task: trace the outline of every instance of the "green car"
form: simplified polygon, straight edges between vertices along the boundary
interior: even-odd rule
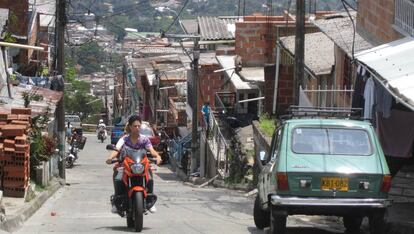
[[[376,234],[385,232],[385,222],[387,207],[392,204],[388,197],[391,184],[391,176],[382,149],[371,124],[363,121],[342,119],[319,118],[303,118],[291,119],[284,122],[274,131],[269,152],[260,152],[260,157],[264,165],[259,177],[258,192],[254,206],[254,220],[257,228],[261,229],[270,226],[271,233],[282,234],[286,232],[286,220],[289,215],[325,215],[342,216],[345,228],[351,233],[358,233],[364,216],[369,218],[370,232]]]

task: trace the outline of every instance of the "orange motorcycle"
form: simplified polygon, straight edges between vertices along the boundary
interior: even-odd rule
[[[125,186],[124,193],[116,197],[112,197],[111,200],[115,204],[118,209],[118,214],[122,217],[127,217],[127,226],[134,228],[136,232],[141,232],[143,225],[143,215],[156,203],[156,195],[148,193],[148,185],[150,174],[150,162],[156,162],[156,160],[149,155],[146,149],[134,149],[125,145],[120,151],[116,149],[114,145],[107,145],[106,149],[118,151],[120,157],[112,159],[112,163],[117,163],[114,168],[114,170],[118,170],[118,173],[122,172],[122,181]]]

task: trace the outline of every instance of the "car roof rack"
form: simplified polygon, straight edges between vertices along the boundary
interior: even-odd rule
[[[333,107],[320,107],[298,106],[290,106],[287,110],[287,114],[283,115],[279,117],[282,121],[295,118],[313,118],[342,119],[365,120],[367,119],[362,117],[362,113],[363,109],[361,108],[355,108]]]

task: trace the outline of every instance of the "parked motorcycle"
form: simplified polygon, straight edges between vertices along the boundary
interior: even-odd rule
[[[68,168],[72,168],[74,164],[74,163],[78,158],[78,152],[80,151],[78,147],[78,143],[76,139],[73,139],[70,144],[69,147],[68,151],[66,154],[65,163],[65,167]]]
[[[170,141],[169,137],[165,131],[163,130],[161,130],[158,134],[160,138],[160,142],[159,144],[155,146],[155,148],[158,152],[160,155],[162,160],[162,164],[165,164],[169,162],[169,141]]]
[[[112,163],[119,163],[114,168],[114,170],[123,171],[122,180],[126,188],[125,193],[116,197],[111,196],[111,203],[115,204],[118,209],[118,214],[122,217],[127,217],[127,226],[134,228],[136,232],[141,232],[143,227],[143,215],[156,203],[156,195],[150,194],[149,195],[147,186],[149,179],[150,162],[156,162],[156,160],[147,155],[147,151],[144,149],[134,149],[127,146],[124,146],[120,152],[116,149],[114,145],[107,145],[106,150],[114,150],[119,152],[119,157],[112,160]]]
[[[103,143],[106,139],[106,133],[105,129],[101,129],[103,128],[99,129],[98,136],[98,140],[102,141],[100,142]]]

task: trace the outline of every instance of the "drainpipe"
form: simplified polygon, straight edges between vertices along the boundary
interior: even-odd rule
[[[273,106],[273,113],[275,116],[276,112],[276,105],[277,101],[278,85],[279,75],[280,57],[280,48],[278,44],[277,43],[276,50],[276,67],[275,74],[274,89]]]

